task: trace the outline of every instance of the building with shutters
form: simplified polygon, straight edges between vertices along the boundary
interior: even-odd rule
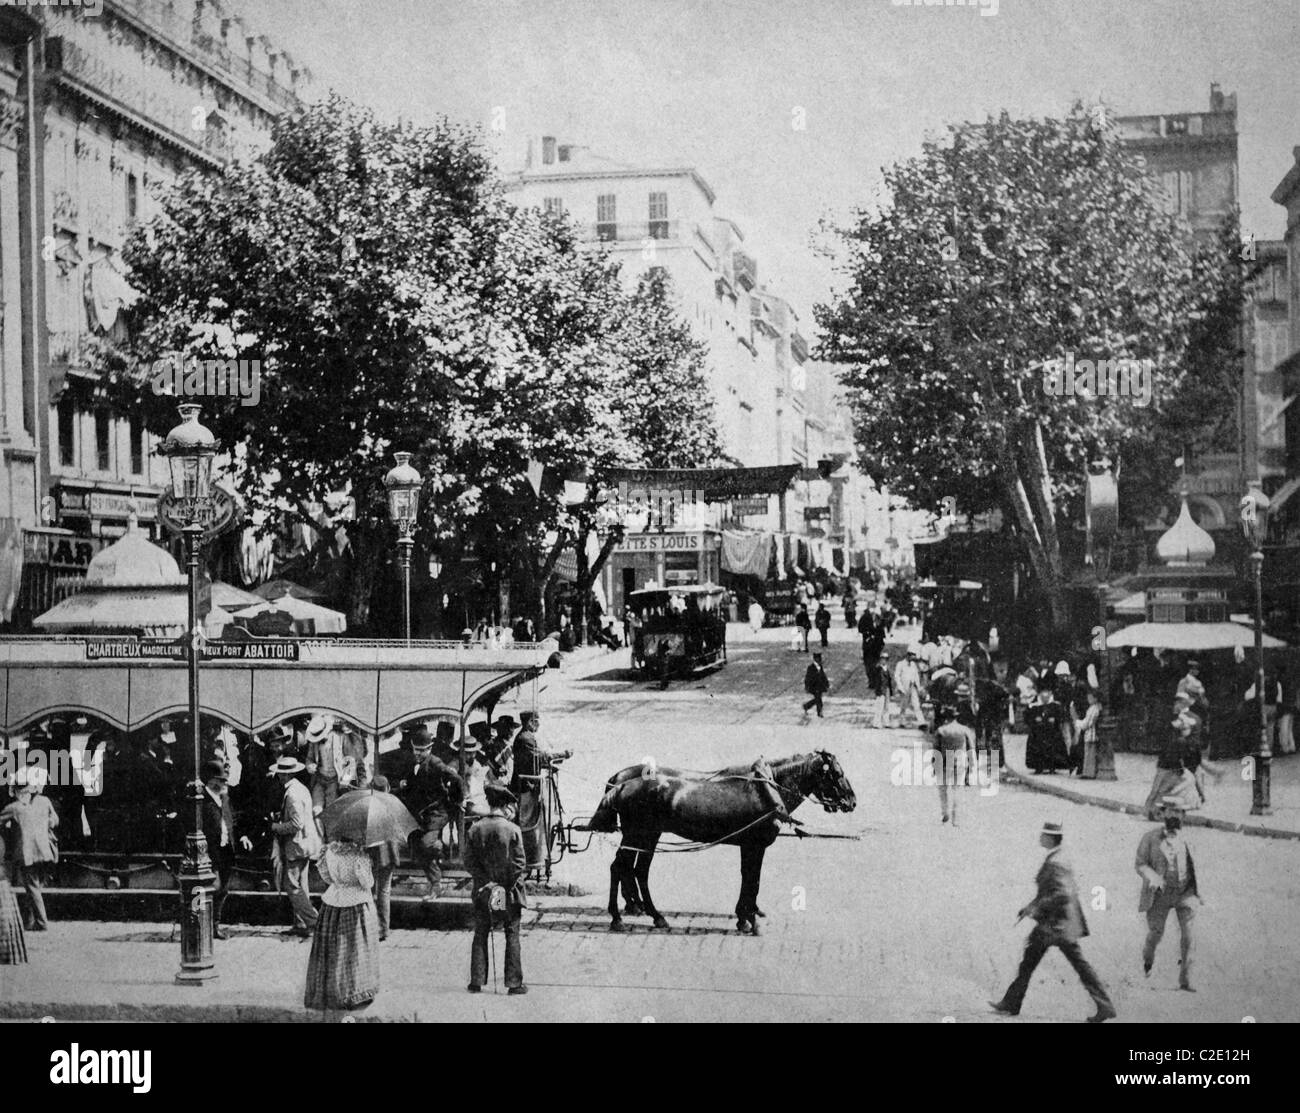
[[[245,21],[228,0],[104,0],[100,13],[73,6],[0,5],[0,303],[0,448],[3,452],[3,481],[0,485],[0,620],[21,624],[75,587],[96,551],[124,533],[132,507],[143,529],[156,535],[155,505],[165,473],[150,432],[97,406],[85,352],[98,341],[124,339],[136,296],[120,254],[128,231],[157,212],[155,193],[186,170],[217,171],[235,156],[265,149],[275,117],[298,103],[311,75]]]

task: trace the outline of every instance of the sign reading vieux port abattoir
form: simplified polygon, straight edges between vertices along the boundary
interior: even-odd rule
[[[85,647],[87,660],[185,659],[185,646],[183,642],[164,639],[87,640]],[[299,661],[299,644],[295,641],[265,643],[207,641],[202,644],[201,658],[215,660]]]

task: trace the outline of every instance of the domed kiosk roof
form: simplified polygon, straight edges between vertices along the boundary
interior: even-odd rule
[[[187,582],[176,561],[170,554],[139,531],[135,515],[131,514],[128,519],[127,531],[120,539],[97,554],[91,561],[85,579],[85,587],[112,588],[169,587],[184,586]]]
[[[1183,494],[1180,514],[1174,525],[1157,541],[1156,550],[1158,558],[1165,564],[1172,567],[1204,567],[1215,557],[1216,547],[1213,537],[1193,520],[1187,501],[1187,495]]]

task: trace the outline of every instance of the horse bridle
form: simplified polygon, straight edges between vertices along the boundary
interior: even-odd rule
[[[788,795],[798,797],[800,802],[805,799],[815,799],[827,813],[833,814],[838,812],[847,810],[842,802],[838,800],[833,801],[825,798],[817,791],[790,790],[782,788],[774,778],[773,783],[783,797]],[[826,751],[814,751],[808,772],[813,773],[816,763],[820,763],[824,774],[830,774],[830,762],[834,760],[833,756]],[[841,793],[838,783],[835,788],[837,794]],[[841,770],[839,780],[844,780]]]

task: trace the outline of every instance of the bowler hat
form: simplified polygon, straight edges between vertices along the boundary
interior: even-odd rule
[[[495,721],[494,726],[498,728],[505,727],[513,730],[519,725],[512,715],[506,714],[498,717]]]

